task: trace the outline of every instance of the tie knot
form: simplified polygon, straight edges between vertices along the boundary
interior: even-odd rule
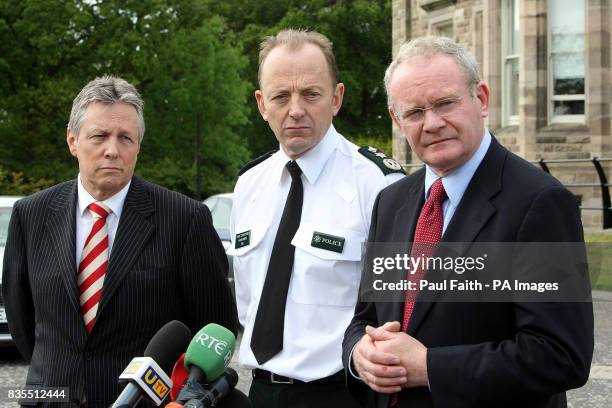
[[[92,203],[87,207],[90,212],[94,218],[101,218],[105,220],[110,213],[112,212],[108,206],[107,206],[102,202],[96,202]]]
[[[302,171],[297,162],[292,160],[287,163],[286,166],[292,178],[292,180],[300,180],[300,177],[302,173]]]
[[[438,178],[433,184],[430,190],[429,200],[433,202],[437,202],[441,203],[446,199],[447,195],[442,182],[442,178]]]

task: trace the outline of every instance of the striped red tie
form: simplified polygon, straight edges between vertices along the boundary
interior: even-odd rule
[[[105,276],[107,270],[109,255],[108,231],[106,220],[111,211],[103,202],[96,202],[89,205],[88,209],[91,213],[94,220],[91,231],[86,239],[79,266],[77,278],[79,289],[81,310],[86,328],[87,333],[90,333],[94,325]]]

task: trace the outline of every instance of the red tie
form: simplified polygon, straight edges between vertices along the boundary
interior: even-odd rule
[[[433,184],[430,190],[429,197],[422,209],[417,222],[411,253],[412,258],[422,257],[424,259],[433,256],[436,248],[436,244],[441,240],[443,227],[443,214],[442,205],[447,196],[442,183],[442,179],[438,178]],[[413,312],[418,291],[407,291],[404,306],[404,310],[401,331],[406,332],[409,321]],[[423,277],[426,272],[424,268],[418,268],[413,275],[409,273],[408,278],[410,282],[419,282]],[[390,407],[395,407],[398,403],[398,394],[394,394],[390,400]]]
[[[108,251],[108,232],[106,220],[111,211],[103,202],[96,202],[89,205],[87,209],[91,212],[94,222],[91,231],[86,239],[79,266],[77,278],[79,289],[81,310],[86,328],[87,333],[90,333],[94,325],[99,302],[101,296],[104,279],[107,269],[109,256]]]
[[[424,205],[419,216],[416,227],[411,254],[411,258],[421,257],[425,259],[434,255],[436,245],[441,239],[443,227],[443,214],[442,205],[447,196],[442,183],[442,179],[438,178],[433,184],[430,190],[429,198]],[[418,291],[408,291],[406,297],[402,325],[402,331],[406,331],[411,316],[413,311]],[[409,274],[408,278],[410,281],[419,282],[423,277],[426,272],[424,268],[418,268],[414,274]]]

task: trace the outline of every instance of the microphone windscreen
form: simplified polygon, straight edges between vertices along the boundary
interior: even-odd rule
[[[249,399],[244,393],[237,389],[234,389],[232,393],[225,397],[219,400],[216,406],[218,408],[251,408],[251,404]]]
[[[218,378],[229,364],[235,347],[235,336],[231,331],[224,327],[214,323],[210,323],[201,329],[190,342],[186,352],[184,362],[186,367],[197,366],[204,374],[207,381],[211,382]]]
[[[191,339],[191,331],[185,324],[177,320],[172,320],[159,329],[149,342],[144,352],[144,357],[151,357],[169,377],[174,364],[185,350]]]
[[[171,400],[174,401],[176,400],[185,382],[189,375],[189,370],[185,367],[184,363],[185,353],[183,353],[179,359],[175,364],[172,372],[171,379],[173,384],[170,395]]]

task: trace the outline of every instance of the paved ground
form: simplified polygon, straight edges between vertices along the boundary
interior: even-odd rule
[[[608,292],[594,292],[595,334],[596,338],[594,355],[590,378],[587,384],[582,388],[568,392],[568,407],[573,408],[605,408],[612,407],[612,293]],[[26,365],[14,349],[0,349],[0,390],[6,394],[6,387],[17,387],[23,385],[27,368]],[[243,369],[237,368],[240,377],[238,388],[247,394],[250,386],[250,371]],[[16,406],[8,402],[5,395],[0,395],[0,408]],[[232,364],[233,367],[238,367],[235,354]]]

